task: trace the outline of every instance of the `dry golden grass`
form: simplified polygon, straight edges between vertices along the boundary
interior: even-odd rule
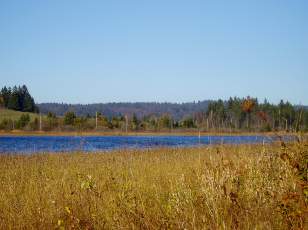
[[[264,145],[219,146],[195,148],[114,151],[110,153],[89,153],[17,155],[0,156],[0,229],[7,229],[304,229],[307,225],[307,159],[308,146],[304,143],[293,143],[286,146],[280,144]]]

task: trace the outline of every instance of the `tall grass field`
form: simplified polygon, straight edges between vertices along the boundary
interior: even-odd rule
[[[39,114],[33,113],[23,112],[17,111],[1,108],[0,109],[0,121],[2,121],[4,119],[8,119],[17,120],[19,119],[21,115],[25,114],[29,114],[31,120],[34,120],[35,118],[39,119]]]
[[[297,142],[295,143],[278,143],[267,145],[243,145],[235,146],[223,145],[207,147],[183,148],[166,148],[147,150],[121,150],[104,153],[65,153],[21,155],[0,155],[0,229],[7,229],[307,229],[308,225],[307,221],[308,187],[307,178],[308,142]]]

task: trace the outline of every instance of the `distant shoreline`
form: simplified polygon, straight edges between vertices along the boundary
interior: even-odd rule
[[[23,131],[15,130],[10,132],[4,131],[0,131],[0,137],[3,136],[199,136],[199,131],[178,131],[168,132],[168,131],[150,132],[142,131],[132,132],[108,131],[95,132],[91,131],[80,132],[72,131],[62,131],[64,132],[58,131]],[[281,132],[200,132],[200,136],[249,136],[258,135],[267,136],[296,135],[295,133]]]

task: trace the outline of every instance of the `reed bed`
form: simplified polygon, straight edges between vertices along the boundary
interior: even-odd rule
[[[305,141],[296,143],[278,143],[267,145],[223,145],[207,147],[183,148],[166,148],[147,150],[120,150],[106,153],[66,153],[19,155],[0,155],[0,229],[7,229],[303,229],[307,228],[307,213],[308,192],[307,179],[308,145]]]

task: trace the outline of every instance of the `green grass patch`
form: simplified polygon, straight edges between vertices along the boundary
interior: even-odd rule
[[[6,109],[0,108],[0,121],[4,120],[2,119],[7,119],[18,120],[22,114],[28,114],[30,115],[30,119],[33,120],[36,118],[39,118],[39,114],[31,113],[27,112],[23,112],[17,111]]]

